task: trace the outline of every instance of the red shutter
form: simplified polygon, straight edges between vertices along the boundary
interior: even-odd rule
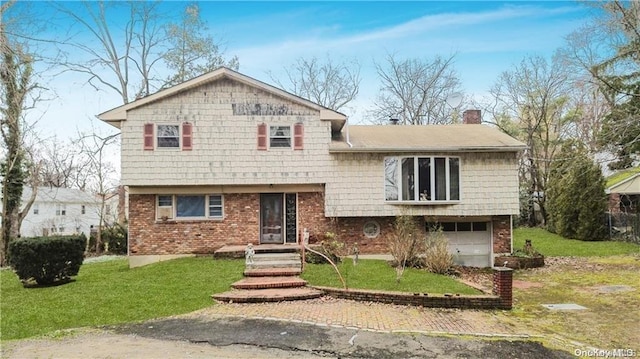
[[[294,150],[301,150],[303,149],[304,129],[303,123],[295,123],[294,126]]]
[[[148,123],[144,125],[144,150],[153,150],[154,148],[154,124],[150,123]]]
[[[184,151],[188,151],[192,150],[192,124],[188,122],[186,122],[182,124],[182,150]]]
[[[257,149],[260,150],[267,150],[267,125],[264,123],[258,125],[257,145]]]

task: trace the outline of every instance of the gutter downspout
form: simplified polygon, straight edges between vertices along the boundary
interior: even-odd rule
[[[345,125],[346,125],[346,143],[348,144],[349,148],[352,148],[353,146],[351,142],[350,143],[349,130],[349,126],[348,117],[347,117]]]

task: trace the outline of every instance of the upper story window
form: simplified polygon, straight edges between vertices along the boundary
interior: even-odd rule
[[[66,205],[64,204],[57,204],[56,207],[56,216],[65,216],[66,214]]]
[[[270,148],[291,148],[291,126],[270,126]]]
[[[180,148],[180,140],[179,125],[157,125],[157,148]]]
[[[417,156],[415,157],[386,157],[384,161],[385,171],[385,201],[417,202],[425,204],[460,200],[460,159],[456,157]]]
[[[148,123],[144,125],[144,130],[143,134],[144,140],[144,150],[153,150],[156,148],[181,149],[184,151],[192,150],[192,138],[193,126],[190,122],[185,122],[180,125],[174,124],[158,124]]]
[[[266,150],[269,148],[292,148],[295,150],[302,150],[304,141],[304,126],[302,122],[297,122],[293,126],[285,125],[274,125],[268,126],[264,123],[258,125],[257,146],[258,150]]]

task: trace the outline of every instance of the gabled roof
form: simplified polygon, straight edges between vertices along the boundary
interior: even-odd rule
[[[56,203],[72,203],[76,204],[81,203],[96,203],[98,202],[97,198],[90,194],[77,189],[49,187],[38,187],[36,197],[36,203],[43,203],[47,202]],[[22,197],[23,202],[27,201],[30,197],[32,192],[32,187],[24,187]]]
[[[240,82],[249,86],[254,87],[273,94],[288,100],[320,111],[320,120],[332,121],[332,129],[339,132],[346,120],[346,115],[324,107],[315,103],[270,85],[225,67],[221,67],[215,70],[179,84],[112,109],[97,115],[98,118],[120,129],[120,122],[127,120],[127,111],[134,109],[139,107],[174,95],[193,88],[225,78]]]
[[[631,194],[640,194],[640,173],[636,173],[629,176],[620,181],[617,182],[605,189],[605,193],[610,194],[610,193]]]
[[[616,185],[632,177],[640,172],[640,167],[631,168],[619,171],[607,177],[605,186],[608,188]]]
[[[330,147],[330,152],[413,152],[417,151],[466,152],[490,152],[519,151],[526,148],[525,144],[494,128],[485,125],[469,124],[460,124],[456,125],[400,125],[350,126],[342,130],[342,138],[333,140]],[[347,139],[352,145],[347,144]]]

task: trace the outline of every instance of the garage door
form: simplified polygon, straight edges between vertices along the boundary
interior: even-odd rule
[[[454,262],[459,265],[478,267],[487,267],[491,266],[491,231],[489,222],[452,222],[450,223],[441,223],[444,234],[449,241],[449,250],[454,256]]]

